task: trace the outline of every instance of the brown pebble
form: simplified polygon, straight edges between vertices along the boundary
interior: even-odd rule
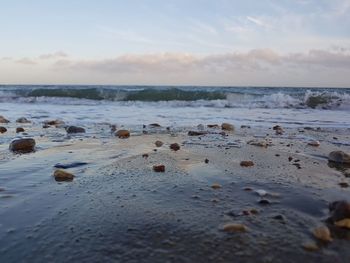
[[[244,225],[239,223],[228,223],[223,226],[223,231],[231,233],[236,232],[245,232],[249,229]]]
[[[330,231],[327,226],[319,226],[313,230],[313,234],[316,239],[327,242],[333,241],[332,240]]]
[[[241,161],[240,164],[240,166],[245,167],[249,167],[254,166],[254,165],[253,161]]]
[[[163,142],[158,140],[155,142],[156,147],[161,147],[163,144]]]
[[[170,145],[170,149],[174,151],[176,151],[180,150],[180,145],[178,143],[174,143]]]
[[[53,175],[56,181],[72,181],[74,177],[74,175],[70,173],[60,169],[59,169],[55,171]]]
[[[149,154],[143,154],[142,157],[144,158],[148,158],[149,156]]]
[[[118,130],[115,134],[115,136],[119,137],[117,138],[125,139],[130,137],[130,132],[127,130]]]
[[[17,127],[16,129],[16,133],[25,132],[24,128],[20,127]]]
[[[4,133],[8,131],[7,130],[5,127],[0,126],[0,133]]]
[[[319,248],[316,243],[312,242],[306,242],[308,243],[303,243],[302,246],[306,251],[310,251],[310,252],[319,250]]]
[[[153,168],[154,171],[157,172],[165,172],[165,165],[154,165]]]
[[[215,189],[219,189],[223,186],[219,185],[221,184],[216,183],[212,184],[211,188]]]

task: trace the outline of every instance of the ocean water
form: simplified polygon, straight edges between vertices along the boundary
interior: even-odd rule
[[[269,126],[276,123],[291,127],[300,126],[343,128],[350,128],[350,89],[338,88],[282,88],[260,87],[166,87],[138,86],[76,86],[64,85],[60,86],[34,85],[17,86],[13,85],[0,85],[0,114],[12,120],[22,116],[33,119],[38,122],[50,119],[61,119],[70,124],[89,125],[104,122],[114,123],[119,125],[134,126],[156,122],[162,125],[179,127],[184,126],[213,123],[230,122],[240,125],[263,126]]]

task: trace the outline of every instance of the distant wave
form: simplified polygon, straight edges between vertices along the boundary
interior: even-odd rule
[[[86,104],[117,103],[123,105],[160,105],[172,107],[216,107],[220,108],[224,107],[233,108],[301,108],[350,110],[350,89],[319,89],[287,88],[222,88],[214,87],[210,88],[200,87],[164,88],[142,87],[114,87],[54,86],[0,86],[0,102],[25,103],[77,104]]]

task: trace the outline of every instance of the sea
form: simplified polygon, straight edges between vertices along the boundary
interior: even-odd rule
[[[108,123],[133,127],[139,125],[153,123],[158,123],[165,126],[183,127],[201,124],[214,124],[226,122],[242,125],[269,127],[274,124],[280,124],[287,127],[307,126],[312,127],[350,128],[350,88],[319,88],[273,87],[221,87],[187,86],[116,86],[64,85],[0,85],[0,114],[13,121],[19,117],[26,117],[38,122],[55,119],[59,119],[73,125],[88,125],[102,123]]]

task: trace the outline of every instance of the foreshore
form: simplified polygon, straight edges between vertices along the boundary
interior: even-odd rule
[[[13,121],[0,124],[8,130],[0,135],[0,262],[65,262],[69,261],[110,262],[295,262],[350,262],[350,230],[346,227],[339,227],[328,219],[333,217],[329,207],[334,201],[349,200],[350,166],[346,163],[330,162],[330,153],[336,151],[350,153],[350,128],[321,128],[311,127],[283,128],[277,123],[271,128],[225,125],[208,123],[185,127],[164,127],[158,124],[138,124],[129,128],[118,124],[99,122],[76,133],[70,131],[69,124],[57,121],[41,123],[30,120],[19,122]],[[27,153],[17,153],[8,148],[15,137],[35,139],[34,150]],[[55,178],[54,172],[61,169],[73,176],[68,180]],[[25,130],[16,133],[18,126]],[[117,134],[121,130],[131,132]]]

